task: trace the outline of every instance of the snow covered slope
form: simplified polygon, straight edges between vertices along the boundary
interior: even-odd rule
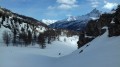
[[[53,23],[57,22],[57,20],[53,20],[45,19],[40,20],[47,25],[53,24]]]
[[[40,52],[36,52],[37,48],[36,49],[32,48],[24,48],[12,47],[0,46],[0,67],[119,67],[120,65],[120,36],[116,37],[110,37],[109,39],[108,34],[108,30],[107,32],[93,40],[93,41],[87,44],[81,48],[70,54],[62,57],[57,58],[51,57],[40,55]],[[82,49],[84,51],[80,53],[79,53]],[[54,49],[53,51],[55,51]]]
[[[60,61],[57,61],[56,66],[62,65],[60,66],[63,67],[81,67],[79,66],[84,67],[119,67],[120,65],[120,58],[119,60],[120,56],[120,52],[119,54],[120,48],[120,44],[119,46],[120,42],[120,36],[118,37],[113,37],[109,38],[108,36],[108,32],[105,33],[105,34],[96,38],[96,39],[89,43],[84,46],[78,50],[67,56],[63,57],[62,57],[58,59]],[[82,50],[84,51],[82,53],[78,53]],[[90,46],[87,46],[88,45]]]
[[[26,33],[27,34],[29,30],[31,32],[32,36],[36,34],[36,35],[43,32],[47,30],[48,26],[45,24],[31,17],[29,17],[15,13],[5,8],[1,8],[0,6],[0,43],[3,42],[3,32],[5,31],[10,32],[11,36],[9,37],[11,37],[11,41],[12,41],[13,35],[11,34],[15,33],[16,30],[16,34],[15,37],[18,38],[19,37],[22,32],[23,34],[23,30],[25,34]]]
[[[99,18],[101,14],[101,12],[99,10],[95,9],[94,8],[91,12],[85,15],[79,16],[71,16],[63,20],[57,21],[57,22],[50,25],[49,26],[49,27],[54,28],[60,28],[65,29],[76,30],[80,30],[84,28],[88,22],[90,20],[94,20]]]
[[[67,55],[71,53],[77,49],[77,43],[76,43],[78,40],[78,36],[68,37],[64,36],[60,36],[59,38],[59,42],[58,40],[53,41],[51,44],[47,44],[46,42],[46,48],[45,49],[41,49],[38,44],[37,44],[33,46],[31,45],[25,48],[23,47],[18,46],[20,47],[14,47],[13,50],[14,50],[14,48],[16,49],[17,48],[22,52],[31,53],[42,55],[48,56],[51,57],[61,57]],[[6,45],[3,43],[1,43],[0,46],[4,47]],[[58,54],[61,53],[61,55]],[[21,49],[23,50],[20,50]]]

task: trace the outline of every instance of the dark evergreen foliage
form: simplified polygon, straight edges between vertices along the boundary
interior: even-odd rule
[[[10,38],[11,40],[9,33],[6,31],[4,31],[3,35],[3,39],[4,43],[8,46],[10,42]]]
[[[46,47],[45,44],[45,37],[43,33],[40,33],[38,37],[38,42],[39,46],[43,49]]]
[[[16,38],[17,32],[15,28],[13,31],[13,46],[17,45],[16,44]]]

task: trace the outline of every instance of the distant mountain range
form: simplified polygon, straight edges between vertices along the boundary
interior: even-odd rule
[[[86,25],[88,22],[88,21],[93,20],[95,20],[99,18],[101,14],[101,12],[95,8],[96,9],[93,9],[90,13],[80,16],[71,16],[63,20],[60,20],[48,26],[52,28],[56,28],[59,29],[57,28],[62,29],[75,30],[80,30],[84,29]]]
[[[45,27],[55,28],[58,29],[64,29],[73,30],[77,31],[75,30],[80,30],[84,29],[88,22],[88,21],[98,19],[100,17],[101,13],[99,10],[95,9],[93,9],[90,13],[80,16],[69,16],[68,18],[61,20],[55,20],[43,19],[40,21],[37,20],[31,17],[29,17],[15,13],[9,10],[4,8],[0,8],[1,15],[8,17],[10,20],[14,20],[14,18],[17,19],[16,21],[20,20],[20,22],[30,23],[31,24],[35,24]],[[4,17],[3,18],[4,20]]]

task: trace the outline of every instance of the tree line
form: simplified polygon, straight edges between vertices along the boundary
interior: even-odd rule
[[[8,31],[4,31],[3,34],[3,40],[7,47],[8,46],[9,46],[11,42],[13,45],[14,46],[25,46],[26,47],[30,45],[35,46],[33,45],[37,44],[41,47],[40,48],[44,49],[46,46],[46,44],[51,44],[53,41],[58,40],[59,42],[59,36],[63,35],[62,34],[62,33],[68,36],[69,37],[74,35],[75,33],[74,31],[74,33],[71,31],[72,32],[65,30],[64,31],[60,29],[54,30],[56,29],[49,29],[41,33],[40,32],[37,36],[36,32],[32,33],[29,29],[26,33],[25,30],[22,28],[21,30],[23,31],[21,33],[17,33],[17,31],[18,30],[14,29],[12,34],[14,35],[11,35]]]

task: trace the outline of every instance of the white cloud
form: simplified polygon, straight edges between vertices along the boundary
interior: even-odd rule
[[[60,9],[71,9],[72,8],[71,5],[63,4],[62,4],[57,7]]]
[[[72,5],[76,3],[78,1],[74,0],[57,0],[58,3],[63,4],[67,4]]]
[[[59,9],[66,10],[78,7],[80,5],[75,4],[77,3],[77,0],[58,0],[56,1],[58,5],[56,6],[49,6],[48,9]]]
[[[98,7],[99,3],[98,0],[89,0],[87,1],[91,1],[90,2],[93,8],[94,6],[94,8]]]
[[[104,4],[103,8],[111,10],[112,9],[115,7],[117,7],[118,4],[116,3],[112,3],[104,0],[105,6]]]
[[[75,5],[74,3],[74,5],[62,4],[58,6],[58,9],[66,9],[64,10],[69,9],[74,8],[79,6],[77,5]]]

